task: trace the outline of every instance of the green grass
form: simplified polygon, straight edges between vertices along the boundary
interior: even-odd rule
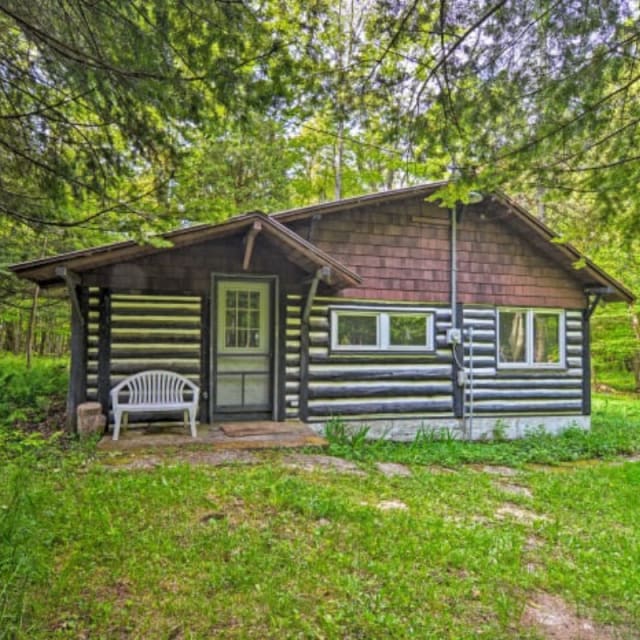
[[[335,422],[329,437],[329,452],[333,455],[366,462],[387,461],[412,464],[437,464],[447,466],[474,463],[520,465],[527,463],[556,464],[563,462],[594,458],[608,458],[640,451],[640,401],[634,396],[615,396],[595,394],[593,400],[592,428],[588,431],[572,427],[556,437],[536,430],[520,440],[505,442],[465,442],[441,435],[426,432],[410,443],[400,443],[381,440],[371,441],[366,440],[366,427],[353,434],[346,433],[339,421]]]
[[[91,442],[64,445],[27,432],[0,430],[0,639],[155,638],[448,638],[533,639],[541,636],[520,622],[526,602],[538,591],[554,594],[597,623],[613,626],[622,638],[636,638],[640,622],[640,465],[615,456],[640,453],[640,409],[634,396],[597,396],[595,400],[592,432],[572,430],[556,438],[537,433],[515,443],[469,443],[426,437],[413,444],[367,443],[363,437],[336,434],[328,453],[355,460],[361,475],[325,471],[304,471],[286,466],[286,452],[262,452],[257,464],[216,467],[184,463],[176,452],[152,453],[164,462],[148,470],[126,468],[131,457],[96,455]],[[405,462],[412,476],[386,478],[374,465],[380,461]],[[498,513],[507,504],[544,517],[528,524]],[[501,479],[482,470],[482,463],[514,466],[517,477]],[[408,509],[383,512],[378,506],[381,500],[402,501]],[[506,493],[506,482],[529,488],[533,497]]]
[[[281,454],[272,453],[256,466],[196,467],[166,459],[165,464],[150,471],[125,470],[96,461],[55,472],[55,466],[28,482],[29,514],[20,525],[31,564],[25,588],[24,612],[16,638],[214,638],[534,638],[533,632],[519,626],[526,598],[539,589],[557,594],[601,622],[632,630],[640,625],[640,579],[636,568],[640,537],[640,464],[603,465],[554,472],[526,469],[516,481],[531,488],[534,498],[515,498],[500,491],[493,476],[465,467],[454,473],[435,473],[432,468],[414,465],[411,478],[389,478],[370,470],[365,476],[292,470],[281,464]],[[548,518],[531,526],[494,517],[496,509],[507,502],[515,502]],[[407,511],[381,512],[376,505],[387,498],[405,502]],[[535,533],[542,547],[533,556],[525,549],[528,538]]]
[[[636,387],[634,375],[632,372],[622,368],[604,368],[598,369],[597,382],[599,384],[605,385],[617,391],[622,392],[632,393],[636,391]]]

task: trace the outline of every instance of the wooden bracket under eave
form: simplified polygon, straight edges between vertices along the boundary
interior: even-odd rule
[[[304,324],[308,323],[313,303],[320,280],[322,280],[329,283],[331,278],[331,270],[329,266],[324,266],[316,271],[310,285],[308,292],[302,317],[302,321]]]
[[[243,270],[247,271],[250,265],[256,237],[262,229],[262,223],[259,221],[255,221],[247,233],[245,241],[246,242],[243,263]]]
[[[55,269],[56,276],[61,277],[65,282],[71,301],[73,309],[79,319],[80,323],[83,328],[85,322],[80,303],[77,294],[77,287],[81,285],[81,277],[76,273],[62,266]]]

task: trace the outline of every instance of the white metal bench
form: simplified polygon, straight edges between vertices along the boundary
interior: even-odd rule
[[[128,377],[113,388],[110,393],[114,419],[113,440],[118,440],[122,419],[127,426],[128,413],[183,412],[186,427],[187,415],[189,419],[191,435],[197,438],[196,423],[196,416],[199,398],[199,387],[185,377],[170,371],[158,370],[150,370],[141,372]]]

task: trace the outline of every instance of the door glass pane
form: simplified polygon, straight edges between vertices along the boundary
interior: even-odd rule
[[[376,347],[378,343],[378,324],[377,315],[350,315],[341,313],[338,317],[337,339],[339,346],[365,346]]]
[[[560,323],[560,319],[558,313],[534,313],[534,363],[541,363],[556,364],[560,363],[560,341],[559,337]]]
[[[225,347],[242,349],[247,348],[260,348],[261,314],[260,291],[228,290],[224,298],[226,309],[224,316],[224,326],[223,331]]]
[[[527,339],[527,315],[526,311],[499,311],[499,361],[502,363],[527,363],[526,347]]]
[[[389,315],[389,342],[390,346],[401,347],[425,347],[428,345],[427,340],[427,316],[422,314]]]

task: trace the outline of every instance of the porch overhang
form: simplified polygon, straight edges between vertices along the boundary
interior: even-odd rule
[[[321,272],[323,282],[333,288],[356,287],[362,283],[361,277],[327,253],[303,238],[275,219],[260,212],[252,212],[221,223],[200,225],[163,234],[159,236],[171,246],[158,247],[129,241],[108,244],[93,248],[65,253],[50,257],[11,265],[9,269],[17,276],[32,281],[43,287],[66,285],[64,273],[75,273],[81,280],[83,272],[179,248],[185,248],[189,246],[238,234],[245,233],[245,252],[237,259],[245,272],[249,269],[254,245],[263,238],[279,249],[287,259],[311,275]]]

